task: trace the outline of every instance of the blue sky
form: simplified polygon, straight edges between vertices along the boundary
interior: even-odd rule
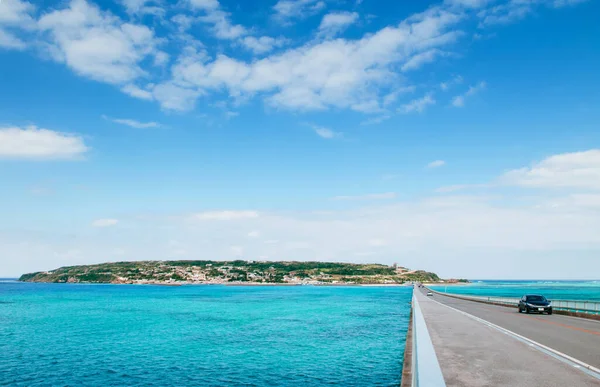
[[[446,277],[524,278],[533,270],[538,278],[589,278],[600,271],[600,110],[600,27],[597,22],[600,4],[592,0],[447,0],[442,2],[310,0],[268,0],[252,2],[206,0],[0,1],[0,264],[0,275],[9,276],[66,265],[121,260],[162,259],[216,259],[321,260],[392,263],[435,271]]]

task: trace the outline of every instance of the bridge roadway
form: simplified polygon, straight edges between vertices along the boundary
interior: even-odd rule
[[[600,379],[583,370],[584,368],[558,359],[554,356],[522,341],[459,312],[462,311],[530,339],[600,369],[600,322],[559,315],[533,315],[519,314],[515,308],[508,308],[452,298],[437,294],[430,298],[425,295],[426,290],[422,288],[415,291],[447,386],[518,386],[529,387],[600,386]]]

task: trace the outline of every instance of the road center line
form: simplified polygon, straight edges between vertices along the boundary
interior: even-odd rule
[[[551,321],[537,317],[533,316],[525,315],[523,317],[536,320],[539,321],[553,325],[559,326],[565,328],[590,334],[600,336],[600,332],[577,327],[557,322],[553,321]]]

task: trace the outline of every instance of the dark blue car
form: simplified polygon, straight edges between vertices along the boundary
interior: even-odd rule
[[[553,313],[551,302],[541,295],[524,295],[519,302],[518,306],[519,314],[524,312],[529,314],[533,312],[538,313],[546,313],[550,315]]]

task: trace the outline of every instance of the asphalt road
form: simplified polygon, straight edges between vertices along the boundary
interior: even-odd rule
[[[491,306],[491,313],[487,306],[468,301],[462,301],[441,296],[428,297],[417,291],[416,296],[418,300],[446,383],[448,387],[481,386],[558,387],[600,386],[600,380],[567,363],[561,361],[491,327],[435,302],[437,300],[474,315],[482,313],[479,317],[501,326],[506,320],[515,324],[504,327],[517,333],[518,328],[532,324],[537,324],[544,329],[554,330],[555,334],[561,335],[563,327],[530,319],[509,309]],[[571,344],[575,348],[588,345],[577,342]],[[598,346],[594,352],[600,351]],[[495,319],[487,318],[493,315]]]
[[[537,314],[519,314],[516,308],[509,308],[453,298],[435,294],[432,298],[440,302],[478,317],[568,355],[595,367],[600,369],[600,321],[579,318],[555,314],[551,315]],[[427,292],[422,287],[421,292]]]

